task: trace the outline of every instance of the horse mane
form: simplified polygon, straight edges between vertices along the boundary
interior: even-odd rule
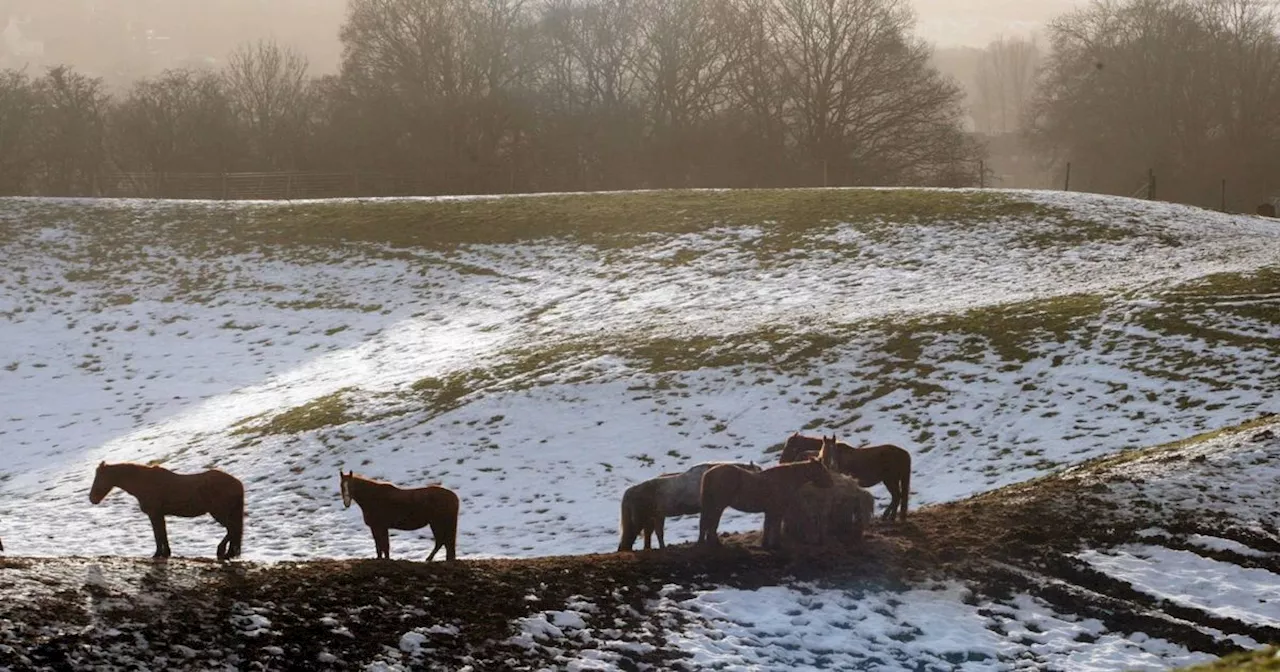
[[[372,478],[352,471],[348,477],[352,480],[367,483],[373,485],[384,485],[399,488],[403,487],[392,482],[384,480]],[[417,487],[443,487],[441,481],[436,480],[427,483],[422,486],[414,486]]]

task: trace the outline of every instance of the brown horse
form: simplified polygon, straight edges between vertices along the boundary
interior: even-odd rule
[[[907,505],[910,486],[911,456],[909,452],[895,445],[887,444],[860,447],[856,448],[848,444],[837,441],[835,436],[818,438],[805,436],[795,433],[786,440],[779,463],[788,463],[811,457],[821,451],[825,443],[829,444],[827,465],[835,471],[856,477],[863,488],[883,483],[892,498],[883,516],[887,520],[893,520],[896,516],[905,522],[907,514]]]
[[[765,514],[761,545],[765,548],[775,548],[780,545],[782,519],[797,490],[806,483],[812,483],[820,487],[831,487],[831,475],[821,460],[815,459],[780,465],[755,473],[736,465],[718,465],[706,471],[702,478],[700,498],[701,512],[698,544],[719,545],[718,528],[724,509],[731,507],[743,512]]]
[[[357,476],[351,471],[344,474],[340,471],[340,486],[344,507],[349,508],[353,500],[361,506],[364,522],[370,527],[376,548],[376,557],[390,559],[389,529],[414,530],[430,525],[436,545],[426,559],[430,562],[442,546],[446,549],[446,560],[455,560],[459,498],[451,490],[435,485],[418,488],[404,489],[388,483]]]
[[[142,511],[150,518],[156,543],[155,558],[167,558],[171,555],[164,516],[195,517],[208,513],[228,531],[215,551],[219,561],[240,556],[244,514],[244,486],[237,478],[216,469],[193,474],[178,474],[162,467],[127,463],[111,464],[102,462],[97,468],[89,497],[92,504],[97,505],[116,486],[136,497]]]

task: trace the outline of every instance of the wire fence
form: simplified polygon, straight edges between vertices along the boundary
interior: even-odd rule
[[[427,193],[423,180],[412,176],[380,173],[270,172],[203,173],[115,172],[107,175],[99,184],[101,196],[113,197],[236,200],[281,200],[369,196],[407,196]]]

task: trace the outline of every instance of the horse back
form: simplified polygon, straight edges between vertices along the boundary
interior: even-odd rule
[[[884,481],[899,481],[907,477],[911,468],[911,456],[909,452],[898,446],[891,444],[881,444],[856,448],[844,443],[839,443],[836,461],[838,471],[857,477],[864,487],[872,486]]]
[[[730,506],[741,511],[758,513],[764,510],[764,494],[762,486],[766,485],[763,476],[767,471],[756,473],[736,464],[721,464],[708,469],[703,475],[700,485],[700,505],[705,512],[709,507],[718,508]]]
[[[231,515],[243,509],[244,487],[240,480],[220,470],[213,469],[191,474],[182,474],[160,467],[151,467],[144,478],[145,482],[135,494],[144,511],[184,517],[196,517],[207,513]]]
[[[367,523],[392,529],[413,530],[429,525],[444,524],[456,524],[461,499],[450,489],[434,485],[416,488],[405,489],[384,483],[374,501],[360,502]]]

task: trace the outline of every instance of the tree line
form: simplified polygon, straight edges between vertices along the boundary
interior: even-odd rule
[[[38,76],[8,69],[0,79],[0,193],[87,194],[110,172],[228,172],[254,170],[362,171],[415,175],[424,193],[451,193],[718,186],[726,187],[883,184],[963,185],[976,182],[981,148],[963,128],[962,90],[930,65],[930,47],[912,36],[913,18],[904,0],[545,0],[352,0],[340,36],[344,53],[340,74],[313,78],[299,53],[275,42],[248,43],[230,55],[220,70],[178,69],[140,80],[121,91],[110,91],[102,81],[62,67]]]
[[[1158,197],[1214,207],[1224,204],[1245,211],[1280,190],[1280,39],[1274,3],[1251,0],[1103,0],[1061,16],[1048,26],[1046,48],[1031,40],[1001,39],[976,54],[965,92],[931,63],[932,48],[912,36],[914,19],[901,0],[349,0],[340,73],[315,78],[300,53],[274,42],[247,43],[229,55],[219,70],[173,69],[110,92],[102,81],[60,66],[38,76],[7,69],[0,78],[0,194],[93,194],[108,174],[126,172],[328,171],[409,175],[418,194],[651,188],[852,185],[976,185],[988,149],[1059,176],[1072,164],[1072,188],[1126,195],[1146,193],[1148,170],[1159,177]]]
[[[1280,28],[1274,2],[1255,0],[1128,0],[1124,2],[1098,2],[1060,17],[1049,26],[1050,47],[1023,125],[1033,148],[1044,161],[1060,167],[1071,161],[1073,189],[1131,196],[1151,188],[1157,198],[1217,208],[1225,204],[1228,210],[1252,212],[1259,202],[1280,195]],[[1156,177],[1156,184],[1148,185],[1148,170]]]

